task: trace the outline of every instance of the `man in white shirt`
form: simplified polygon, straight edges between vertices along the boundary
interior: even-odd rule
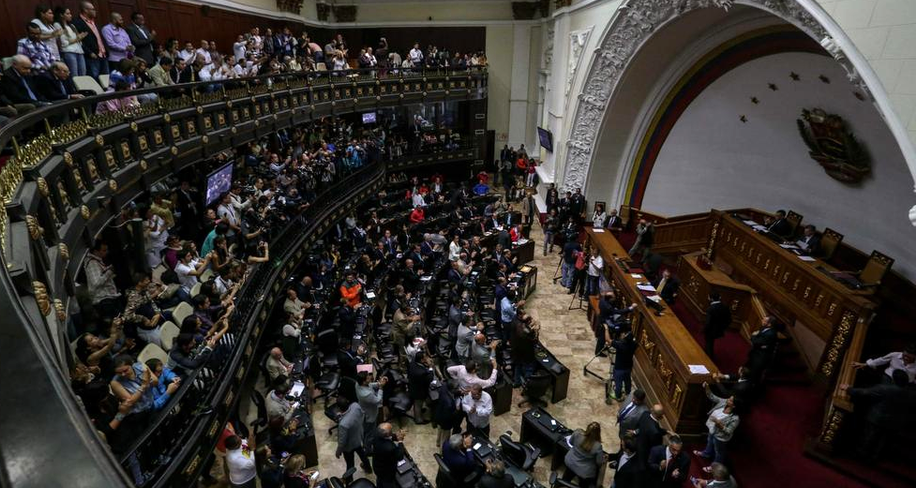
[[[233,53],[236,59],[241,60],[245,58],[247,49],[247,42],[243,35],[237,35],[237,41],[233,45]]]
[[[739,423],[739,418],[735,411],[734,397],[722,398],[713,394],[707,382],[703,384],[707,397],[714,402],[714,406],[710,409],[706,424],[708,431],[708,438],[707,445],[704,451],[694,451],[694,455],[707,459],[712,459],[718,463],[725,463],[727,446],[733,435],[735,429]],[[710,472],[707,466],[703,472]]]
[[[467,414],[468,430],[474,429],[485,437],[489,437],[490,427],[490,419],[493,409],[492,399],[488,393],[484,392],[480,385],[473,385],[469,393],[463,396],[461,402],[461,408]]]
[[[481,379],[477,374],[477,361],[470,361],[465,365],[458,365],[447,368],[448,374],[453,378],[457,379],[461,392],[469,392],[473,386],[478,386],[485,388],[492,386],[496,383],[497,373],[496,360],[491,358],[491,372],[488,379]]]
[[[184,60],[187,65],[192,65],[196,57],[196,52],[193,47],[193,43],[187,42],[184,49],[178,52],[178,57],[183,60]]]
[[[183,301],[190,301],[191,298],[190,293],[194,286],[199,283],[198,277],[206,270],[210,260],[210,253],[197,263],[193,263],[193,254],[190,248],[183,248],[179,256],[180,260],[176,265],[174,270],[178,277],[179,283],[181,286],[176,292]]]
[[[241,232],[240,223],[237,212],[231,203],[230,193],[228,192],[223,195],[221,202],[217,209],[217,215],[226,222],[229,227],[229,229],[226,235],[227,239],[231,241],[237,232]]]
[[[254,458],[253,443],[249,443],[249,445],[244,445],[241,439],[237,436],[233,435],[225,439],[226,453],[226,462],[229,474],[229,480],[231,488],[257,488],[257,471]]]
[[[415,43],[413,48],[409,53],[409,60],[414,67],[422,67],[423,60],[424,56],[419,44],[420,43]]]
[[[288,314],[292,315],[300,319],[304,318],[305,311],[310,308],[311,304],[299,300],[296,290],[292,287],[287,290],[287,298],[284,303],[284,311]]]
[[[196,58],[203,61],[204,65],[208,65],[212,62],[211,58],[210,47],[208,40],[202,40],[200,48],[195,51]]]
[[[916,344],[911,344],[903,352],[893,352],[881,357],[868,360],[864,363],[854,361],[853,366],[857,369],[868,367],[874,369],[885,367],[881,380],[886,384],[893,384],[892,376],[895,370],[902,370],[908,374],[910,384],[916,382]]]
[[[92,301],[93,306],[98,314],[107,319],[113,318],[118,312],[118,299],[120,295],[114,281],[115,274],[113,267],[105,264],[104,260],[108,252],[108,245],[98,239],[87,256],[84,266],[88,290]]]

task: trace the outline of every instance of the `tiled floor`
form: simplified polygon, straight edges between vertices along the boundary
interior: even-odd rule
[[[557,404],[548,405],[547,410],[570,428],[584,428],[588,422],[595,420],[601,423],[605,451],[616,452],[618,447],[615,424],[617,404],[606,405],[604,399],[604,386],[600,380],[583,376],[583,366],[593,357],[594,339],[584,310],[568,310],[571,296],[558,284],[553,284],[552,279],[559,260],[557,253],[543,257],[543,234],[536,224],[531,236],[537,244],[534,263],[538,268],[537,288],[527,303],[526,308],[541,324],[540,339],[559,360],[571,370],[571,374],[567,399]],[[437,468],[433,455],[439,449],[436,445],[436,430],[430,425],[415,426],[409,419],[405,419],[403,427],[407,434],[405,445],[428,479],[434,484]],[[326,431],[332,424],[316,407],[317,412],[313,416],[319,448],[319,466],[322,476],[339,476],[345,469],[344,459],[335,459],[336,433],[329,438]],[[521,423],[521,416],[525,409],[516,406],[523,400],[518,389],[514,391],[512,411],[492,419],[491,440],[506,431],[511,431],[517,441]],[[535,468],[535,478],[546,485],[549,475],[550,457],[539,460]],[[598,358],[589,369],[602,372],[605,376],[608,369],[607,359]],[[366,476],[359,469],[356,477]]]

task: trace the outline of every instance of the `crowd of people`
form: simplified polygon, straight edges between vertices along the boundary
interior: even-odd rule
[[[304,31],[297,38],[287,26],[275,33],[267,28],[262,36],[258,26],[240,35],[230,49],[221,51],[213,40],[201,40],[198,44],[173,38],[161,39],[139,11],[131,13],[128,20],[121,12],[112,12],[103,26],[92,1],[81,1],[77,13],[62,5],[54,8],[46,4],[35,6],[35,18],[25,23],[25,37],[19,40],[10,67],[0,75],[0,126],[16,116],[55,102],[84,97],[95,92],[77,89],[71,77],[90,76],[103,85],[101,75],[109,75],[106,92],[127,92],[138,89],[194,82],[217,82],[261,75],[329,70],[335,73],[357,68],[370,70],[370,75],[385,77],[388,73],[425,68],[464,69],[487,66],[486,56],[482,53],[450,53],[431,45],[424,52],[417,42],[404,58],[382,37],[374,51],[370,45],[351,53],[342,34],[338,34],[322,48]],[[156,99],[154,94],[136,97],[126,95],[98,105],[98,112],[122,110]]]

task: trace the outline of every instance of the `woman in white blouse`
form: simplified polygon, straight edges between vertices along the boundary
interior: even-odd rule
[[[36,25],[40,28],[40,38],[42,42],[48,49],[51,55],[53,61],[58,61],[61,59],[59,50],[57,40],[61,35],[61,31],[54,26],[54,13],[51,7],[46,5],[37,5],[35,12],[37,17],[30,22]]]
[[[593,228],[598,229],[603,229],[607,221],[608,217],[605,211],[603,203],[596,203],[592,223]]]
[[[54,28],[61,32],[60,41],[61,50],[60,51],[62,59],[67,65],[72,76],[85,76],[87,71],[85,62],[84,53],[81,42],[88,32],[78,33],[75,28],[71,25],[72,14],[69,8],[58,6],[54,11],[54,15],[55,21]]]

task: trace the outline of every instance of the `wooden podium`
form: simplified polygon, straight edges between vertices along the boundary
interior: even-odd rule
[[[635,356],[634,374],[636,383],[645,390],[651,403],[661,403],[665,409],[665,421],[670,430],[686,437],[699,438],[706,435],[707,402],[702,384],[711,380],[711,374],[718,372],[714,364],[671,310],[663,305],[664,309],[659,313],[646,305],[644,295],[636,284],[648,281],[642,273],[631,272],[626,263],[629,258],[626,251],[611,233],[587,229],[587,244],[598,249],[606,265],[604,272],[607,279],[616,289],[625,302],[638,304],[632,318],[633,333],[639,346]],[[705,369],[706,373],[697,373]]]

